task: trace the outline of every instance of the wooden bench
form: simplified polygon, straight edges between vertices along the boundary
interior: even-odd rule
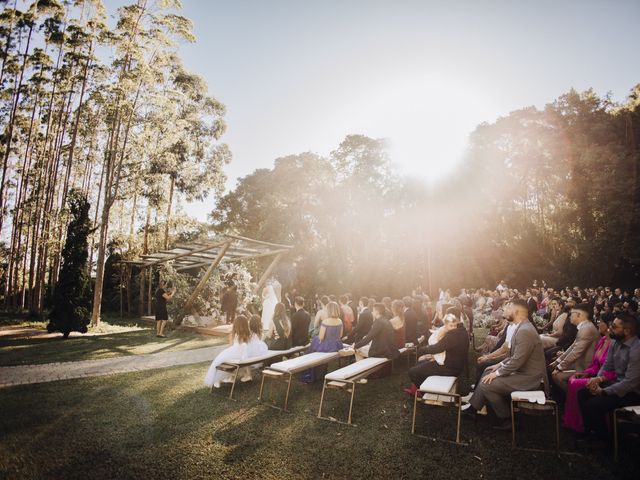
[[[314,352],[273,364],[262,371],[262,377],[259,398],[261,402],[264,387],[265,379],[268,378],[287,382],[287,387],[284,404],[282,410],[287,411],[288,399],[293,375],[303,372],[308,369],[327,364],[341,357],[338,352]],[[274,405],[268,405],[279,409],[281,408]]]
[[[460,439],[461,412],[462,402],[461,397],[457,392],[458,377],[449,376],[429,376],[418,388],[414,395],[412,427],[411,433],[415,434],[416,413],[418,404],[442,406],[454,406],[457,410],[456,444],[461,444]],[[435,439],[449,442],[451,440],[441,439]],[[427,438],[434,439],[432,436]]]
[[[628,406],[615,409],[613,413],[613,426],[614,448],[614,462],[618,463],[619,457],[619,436],[618,431],[619,427],[619,423],[640,424],[640,405],[638,406]]]
[[[339,423],[345,423],[331,418],[322,416],[322,408],[326,389],[330,388],[341,389],[351,393],[351,397],[347,424],[352,426],[352,412],[356,387],[356,383],[365,383],[361,381],[366,378],[371,374],[381,369],[391,361],[385,358],[369,357],[334,371],[325,376],[318,414],[318,418],[325,420],[337,421]]]
[[[236,384],[239,371],[243,368],[258,365],[267,362],[288,357],[302,353],[308,348],[308,345],[304,346],[300,346],[285,350],[270,350],[264,355],[246,358],[247,359],[231,359],[217,366],[217,369],[233,375],[233,380],[229,397],[229,399],[233,399],[233,394]],[[211,389],[213,392],[213,387]]]

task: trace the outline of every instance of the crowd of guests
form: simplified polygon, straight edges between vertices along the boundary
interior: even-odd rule
[[[611,437],[607,422],[607,415],[619,407],[640,405],[640,350],[638,308],[640,288],[632,292],[605,287],[582,289],[578,287],[556,290],[545,285],[534,285],[522,292],[508,287],[503,281],[493,291],[480,290],[470,293],[477,316],[488,315],[494,319],[484,343],[476,349],[482,354],[477,359],[475,384],[471,393],[466,397],[465,413],[471,416],[486,412],[486,407],[490,406],[498,420],[495,428],[510,429],[509,397],[511,392],[521,390],[543,390],[563,407],[563,425],[579,434],[577,443],[583,447],[604,448]]]
[[[490,329],[482,345],[473,345],[479,353],[471,393],[464,398],[464,415],[471,416],[486,414],[488,406],[497,420],[495,429],[510,429],[510,395],[513,391],[542,390],[563,406],[563,425],[581,435],[580,443],[586,447],[600,447],[609,439],[606,414],[622,406],[640,405],[640,343],[637,311],[640,289],[630,292],[606,287],[582,289],[577,287],[558,290],[534,282],[531,288],[519,291],[500,282],[494,290],[462,290],[456,297],[448,290],[441,290],[435,302],[418,290],[401,299],[361,297],[356,302],[349,294],[317,296],[312,303],[297,295],[286,295],[275,307],[272,326],[265,335],[258,316],[237,315],[233,321],[232,345],[214,360],[205,380],[206,385],[219,386],[226,376],[214,368],[226,359],[252,355],[269,350],[285,350],[295,346],[308,346],[308,352],[335,352],[351,348],[357,360],[368,357],[396,358],[403,347],[420,344],[417,363],[407,371],[412,384],[404,391],[412,396],[428,376],[460,376],[467,366],[470,342],[473,338],[474,319]],[[309,383],[323,378],[327,367],[306,371],[300,379]],[[248,370],[242,377],[242,381],[252,380]]]

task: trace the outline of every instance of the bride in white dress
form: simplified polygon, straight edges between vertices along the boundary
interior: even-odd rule
[[[261,318],[263,331],[265,332],[270,330],[273,324],[273,316],[276,305],[278,301],[275,291],[271,284],[265,287],[262,292],[262,314]]]
[[[230,378],[230,374],[216,369],[216,367],[226,361],[239,359],[242,360],[254,354],[253,349],[249,347],[252,342],[252,333],[249,328],[249,322],[245,316],[239,315],[234,320],[230,337],[231,345],[219,353],[213,361],[204,379],[204,384],[209,387],[220,388],[220,382]],[[247,381],[244,376],[242,380]]]

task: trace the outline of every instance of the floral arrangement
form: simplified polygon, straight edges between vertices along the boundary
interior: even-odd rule
[[[252,280],[251,274],[242,264],[233,262],[234,263],[221,263],[212,274],[204,288],[200,292],[194,303],[193,308],[201,316],[212,317],[216,319],[221,317],[221,298],[225,288],[231,281],[237,286],[238,304],[239,309],[246,308],[251,304],[259,302],[259,296],[254,294],[256,285]],[[176,271],[171,261],[162,266],[161,275],[169,287],[177,290],[173,299],[167,306],[170,317],[175,319],[180,315],[187,300],[204,275],[206,269],[201,269],[196,277]]]

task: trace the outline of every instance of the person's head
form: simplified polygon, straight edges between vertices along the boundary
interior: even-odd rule
[[[335,302],[330,302],[326,305],[325,309],[329,318],[339,318],[340,316],[340,309],[339,305]]]
[[[273,316],[274,320],[280,320],[280,321],[286,318],[286,308],[284,304],[282,303],[277,303],[275,307]]]
[[[249,325],[250,332],[256,335],[260,338],[262,334],[262,330],[263,326],[262,327],[261,317],[258,315],[254,314],[250,316]]]
[[[405,306],[403,301],[399,300],[394,300],[391,304],[391,312],[392,312],[394,316],[403,317],[403,314]]]
[[[619,297],[620,295],[621,297],[622,292],[620,288],[615,288],[615,295]]]
[[[610,335],[613,340],[624,341],[637,335],[638,331],[638,321],[634,316],[626,312],[619,312],[615,317],[610,326]]]
[[[372,314],[375,320],[376,319],[383,317],[386,309],[385,305],[382,303],[375,303],[373,306],[372,310]]]
[[[601,316],[599,319],[597,324],[598,330],[601,336],[608,334],[610,325],[610,320],[605,316]]]
[[[622,302],[618,302],[614,304],[613,308],[613,312],[615,313],[620,312],[625,309]]]
[[[360,308],[365,308],[368,306],[369,300],[367,297],[361,297],[359,300],[359,304]]]
[[[330,301],[329,297],[325,295],[323,295],[320,299],[320,301],[323,307],[325,307]]]
[[[303,297],[301,296],[296,296],[294,302],[295,306],[299,309],[304,307],[304,303],[305,301]]]
[[[159,288],[165,288],[166,286],[166,282],[163,278],[159,278],[158,283]]]
[[[334,302],[338,301],[337,300],[336,295],[329,295],[329,301]]]
[[[348,301],[348,297],[346,295],[342,295],[339,297],[339,301],[340,305],[346,305]]]
[[[455,316],[458,321],[460,320],[462,312],[462,309],[457,306],[451,306],[444,311],[445,315],[445,316],[450,315],[451,315]]]
[[[239,315],[235,317],[232,327],[232,338],[237,339],[239,343],[246,343],[250,340],[251,334],[249,327],[249,323],[246,316],[242,315]]]
[[[592,310],[589,304],[585,303],[580,304],[576,305],[572,308],[570,320],[572,324],[576,326],[584,321],[590,321],[591,317]]]
[[[459,317],[458,317],[452,313],[446,313],[443,319],[443,326],[446,331],[449,331],[454,329],[457,328],[460,322]]]
[[[409,296],[404,296],[402,300],[404,302],[405,308],[410,308],[412,304],[412,298]]]
[[[517,298],[512,301],[508,311],[513,323],[519,323],[523,321],[528,319],[529,313],[527,302],[521,299]]]
[[[368,305],[367,305],[370,310],[371,310],[376,303],[377,303],[375,298],[371,297],[370,297],[368,301]]]
[[[390,297],[383,297],[382,300],[382,302],[388,310],[391,310],[392,301]]]

